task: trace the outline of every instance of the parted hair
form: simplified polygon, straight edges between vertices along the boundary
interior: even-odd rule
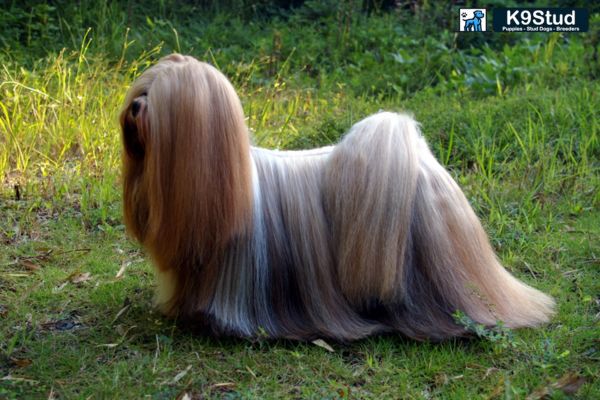
[[[458,185],[430,152],[417,124],[410,116],[383,111],[356,123],[337,145],[304,151],[274,151],[251,146],[241,103],[230,82],[215,68],[192,57],[173,54],[146,70],[129,89],[120,118],[123,141],[124,218],[130,234],[142,244],[152,258],[157,274],[157,306],[166,314],[206,328],[212,333],[245,337],[265,336],[307,340],[322,337],[349,341],[380,332],[397,332],[416,339],[442,339],[465,334],[465,328],[455,323],[454,312],[461,311],[480,324],[493,325],[500,321],[512,328],[537,326],[548,321],[553,312],[554,300],[511,275],[499,262],[478,219]]]

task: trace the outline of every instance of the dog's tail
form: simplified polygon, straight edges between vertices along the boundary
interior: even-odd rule
[[[523,283],[506,271],[498,261],[480,222],[457,184],[433,156],[413,119],[408,116],[385,112],[377,114],[357,123],[332,153],[325,179],[325,203],[331,222],[338,277],[341,289],[348,300],[370,317],[379,319],[410,336],[442,338],[460,333],[461,329],[453,320],[453,314],[460,310],[477,322],[489,325],[502,321],[507,327],[535,326],[548,321],[553,311],[554,302],[551,298]]]

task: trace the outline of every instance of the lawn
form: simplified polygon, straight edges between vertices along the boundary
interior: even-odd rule
[[[374,7],[381,2],[332,2],[306,1],[302,7],[290,8],[280,1],[207,3],[201,7],[192,2],[154,1],[144,8],[125,1],[100,3],[83,0],[77,6],[67,1],[11,3],[0,16],[0,183],[0,398],[150,398],[155,399],[194,398],[442,398],[525,399],[600,398],[600,77],[599,45],[600,16],[592,9],[589,34],[454,33],[455,8],[416,1],[396,7]],[[152,307],[154,281],[151,264],[140,247],[127,236],[122,219],[120,177],[121,147],[117,117],[127,89],[136,76],[163,55],[178,51],[213,63],[229,77],[240,95],[256,145],[295,150],[335,143],[353,123],[381,109],[413,112],[433,151],[460,184],[487,231],[502,263],[516,276],[557,299],[557,314],[546,327],[514,331],[482,329],[465,321],[474,337],[437,343],[417,342],[396,336],[379,336],[352,343],[309,343],[263,340],[252,341],[202,336],[158,315]]]

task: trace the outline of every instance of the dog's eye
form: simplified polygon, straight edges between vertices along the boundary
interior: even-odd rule
[[[141,108],[141,102],[137,99],[135,99],[132,103],[131,108],[132,116],[135,117],[136,117],[138,113]]]
[[[146,93],[142,93],[141,95],[133,100],[131,106],[131,113],[134,118],[136,117],[142,107],[143,104],[146,100]]]

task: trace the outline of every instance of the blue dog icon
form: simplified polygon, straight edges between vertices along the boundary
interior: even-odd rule
[[[473,12],[473,18],[464,20],[465,23],[464,28],[465,31],[482,31],[481,20],[481,19],[485,17],[485,16],[484,12],[480,10],[477,10]],[[467,16],[467,14],[463,12],[462,16],[463,18]]]

